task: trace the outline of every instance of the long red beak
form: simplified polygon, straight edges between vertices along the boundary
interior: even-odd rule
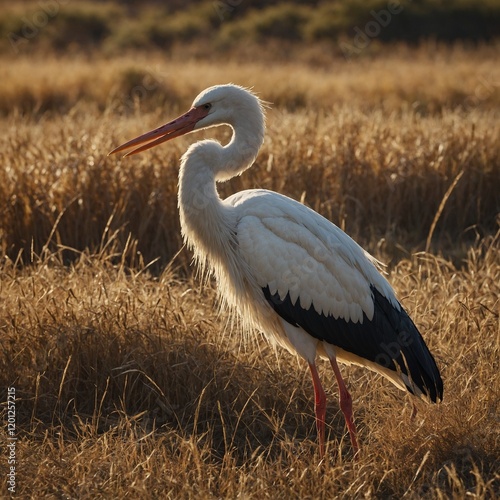
[[[143,144],[143,145],[125,154],[124,156],[136,154],[156,146],[162,143],[180,136],[192,131],[195,127],[198,121],[207,116],[209,110],[202,106],[191,108],[189,111],[170,122],[158,128],[144,134],[121,145],[110,152],[108,156],[115,153]]]

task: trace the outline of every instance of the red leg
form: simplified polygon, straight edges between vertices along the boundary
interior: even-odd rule
[[[355,425],[353,420],[352,401],[351,395],[348,391],[339,369],[336,358],[330,359],[331,365],[334,371],[339,388],[340,400],[340,407],[344,415],[347,427],[349,432],[352,445],[355,454],[360,450],[357,441],[357,434]]]
[[[326,395],[321,383],[315,363],[309,363],[309,367],[312,375],[315,397],[315,408],[316,424],[320,448],[320,457],[323,458],[325,451],[325,430],[326,408]]]

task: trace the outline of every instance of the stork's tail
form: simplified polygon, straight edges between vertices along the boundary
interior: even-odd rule
[[[378,328],[382,331],[389,329],[393,332],[393,341],[383,345],[379,353],[375,358],[376,363],[397,372],[409,392],[433,402],[437,402],[443,399],[443,382],[439,370],[433,357],[419,331],[402,306],[399,311],[392,306],[386,298],[373,288],[375,307],[375,319]]]

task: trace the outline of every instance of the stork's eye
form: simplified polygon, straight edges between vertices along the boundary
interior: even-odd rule
[[[204,104],[203,107],[204,109],[208,111],[209,110],[211,109],[212,105],[211,103],[206,103],[208,104]]]

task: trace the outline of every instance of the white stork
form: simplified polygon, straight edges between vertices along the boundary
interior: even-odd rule
[[[421,335],[397,299],[388,281],[377,271],[377,261],[334,224],[311,209],[288,197],[263,189],[242,191],[223,200],[218,195],[216,184],[240,174],[252,165],[263,142],[265,130],[264,105],[254,93],[237,85],[229,84],[208,88],[196,97],[190,110],[174,120],[116,148],[110,154],[141,145],[126,155],[134,154],[193,131],[226,124],[234,130],[231,141],[225,147],[215,140],[205,140],[191,145],[180,161],[178,200],[183,238],[192,249],[198,266],[214,274],[223,303],[237,311],[248,328],[258,327],[272,341],[303,357],[309,365],[314,385],[316,422],[321,457],[325,450],[326,397],[316,367],[316,357],[328,358],[334,371],[340,394],[340,407],[344,415],[354,451],[358,450],[351,398],[340,372],[338,362],[363,366],[383,375],[398,387],[433,403],[442,399],[443,385],[438,368]]]

